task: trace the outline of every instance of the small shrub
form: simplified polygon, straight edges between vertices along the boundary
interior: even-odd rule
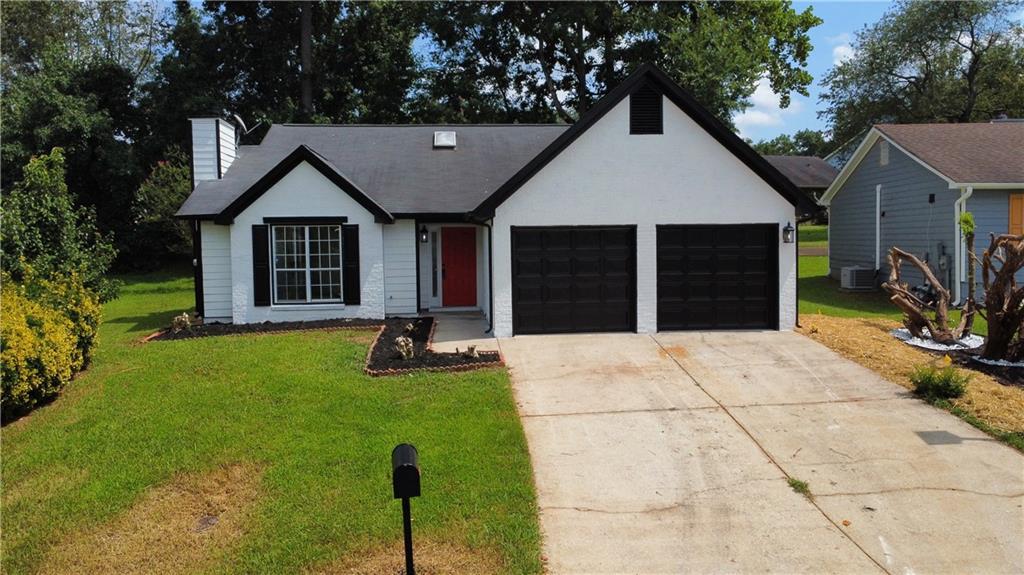
[[[186,312],[172,318],[171,328],[174,333],[178,333],[184,330],[188,330],[192,327],[191,318],[189,314]]]
[[[0,397],[0,411],[4,418],[30,409],[59,391],[83,365],[83,356],[79,350],[74,324],[64,313],[27,297],[22,286],[9,281],[4,281],[0,293],[4,309],[0,323],[0,379],[3,388]]]
[[[970,376],[957,370],[951,365],[947,365],[941,368],[930,365],[926,366],[918,366],[910,376],[916,394],[930,401],[957,398],[962,396],[966,390],[966,386]]]

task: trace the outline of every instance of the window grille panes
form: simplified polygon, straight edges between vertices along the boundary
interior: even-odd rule
[[[320,225],[316,226],[277,226],[273,227],[274,243],[274,253],[275,303],[341,302],[341,230],[339,225]]]

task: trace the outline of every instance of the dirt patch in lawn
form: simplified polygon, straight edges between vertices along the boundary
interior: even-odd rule
[[[479,548],[473,549],[463,545],[429,540],[419,540],[414,537],[414,562],[415,570],[418,575],[445,575],[449,574],[486,575],[503,572],[503,565],[500,556],[492,550]],[[309,574],[324,575],[395,575],[404,573],[404,546],[400,540],[390,544],[376,548],[368,552],[358,553],[346,556],[333,563],[309,570]]]
[[[258,467],[250,465],[223,466],[203,475],[181,475],[164,485],[152,489],[142,496],[132,507],[109,522],[93,529],[74,533],[62,542],[58,542],[40,570],[41,573],[74,573],[82,575],[109,573],[190,573],[210,568],[219,555],[241,536],[246,518],[257,499],[261,473]]]
[[[942,356],[917,349],[896,340],[889,332],[901,325],[892,320],[869,318],[841,318],[815,314],[802,316],[800,332],[834,350],[844,356],[880,374],[885,378],[906,388],[914,389],[909,377],[916,366],[928,364],[940,365]],[[966,371],[971,375],[965,395],[951,403],[966,412],[999,429],[1011,432],[1024,432],[1024,388],[1002,384],[988,374],[971,369]]]

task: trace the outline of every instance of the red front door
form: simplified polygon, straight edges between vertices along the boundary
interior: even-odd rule
[[[441,236],[442,250],[442,305],[446,307],[476,306],[476,229],[471,227],[443,227]]]

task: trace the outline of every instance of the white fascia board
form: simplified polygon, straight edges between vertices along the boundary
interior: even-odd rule
[[[953,182],[949,183],[949,189],[957,189],[969,187],[975,189],[989,189],[993,190],[1008,189],[1024,189],[1024,182],[1014,183],[960,183]]]
[[[883,138],[891,145],[946,182],[951,190],[971,184],[958,184],[901,146],[876,128],[872,128],[852,157],[818,202],[821,206],[828,206],[833,198],[851,174],[860,164],[879,137]]]
[[[829,206],[832,199],[838,192],[845,182],[862,161],[878,138],[880,134],[877,129],[872,128],[850,158],[843,167],[840,172],[823,194],[818,201],[819,205],[825,206]]]

